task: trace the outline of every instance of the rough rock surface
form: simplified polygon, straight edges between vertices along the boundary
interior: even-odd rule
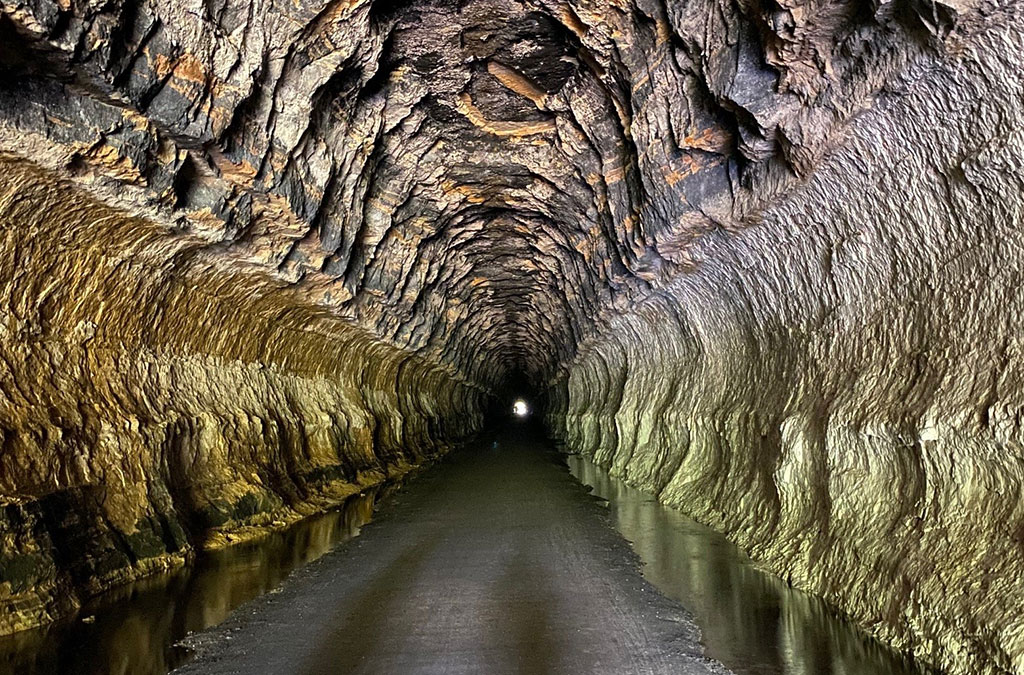
[[[232,505],[251,492],[263,511],[310,500],[252,471],[258,465],[301,484],[306,466],[336,466],[350,486],[360,473],[430,454],[479,425],[482,399],[510,378],[525,377],[549,394],[549,422],[566,443],[728,533],[782,575],[827,597],[880,635],[956,672],[1024,669],[1021,530],[1020,364],[1022,9],[1015,0],[848,2],[840,0],[476,0],[471,2],[355,0],[0,0],[0,151],[9,156],[2,173],[5,354],[0,491],[26,532],[51,532],[43,507],[95,519],[57,563],[84,589],[112,574],[76,567],[75,545],[123,551],[139,519],[179,509],[193,520],[219,498]],[[39,588],[26,557],[0,564],[22,595]],[[205,447],[215,469],[169,459],[182,447]],[[87,508],[93,486],[127,495],[108,510]],[[4,544],[0,556],[22,556],[43,538],[30,533]]]
[[[180,563],[196,546],[217,545],[314,512],[439,452],[478,426],[481,392],[439,366],[385,344],[295,298],[293,290],[238,271],[223,277],[193,244],[147,221],[123,216],[19,160],[0,160],[0,245],[6,254],[0,263],[0,496],[0,630],[7,632],[36,625],[72,609],[80,599],[118,583]]]
[[[828,599],[876,634],[956,673],[1024,672],[1024,507],[1022,334],[1024,251],[1022,212],[1024,117],[1016,105],[1024,93],[1019,60],[1024,41],[1019,22],[1005,20],[960,45],[962,52],[928,68],[914,68],[891,99],[849,126],[847,143],[823,162],[809,182],[760,212],[757,227],[705,237],[689,249],[698,265],[627,312],[606,322],[553,385],[550,418],[565,442],[630,481],[729,535],[781,576]],[[979,92],[978,73],[985,73],[985,89]]]

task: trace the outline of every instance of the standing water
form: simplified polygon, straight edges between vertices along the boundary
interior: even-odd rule
[[[643,563],[643,576],[663,593],[684,605],[693,615],[702,632],[707,655],[719,661],[739,675],[920,675],[931,672],[913,663],[911,659],[883,645],[831,610],[823,601],[795,589],[778,578],[756,568],[751,560],[724,536],[659,503],[654,496],[629,487],[587,459],[572,454],[566,458],[574,476],[608,502],[615,528],[630,542]]]
[[[175,644],[190,633],[220,623],[240,604],[276,588],[290,572],[320,557],[344,541],[353,538],[371,518],[376,500],[392,488],[383,487],[352,496],[338,509],[303,520],[289,528],[246,543],[200,554],[195,563],[167,574],[150,577],[101,595],[82,609],[74,619],[0,638],[0,675],[162,675],[183,664],[190,655]]]
[[[658,503],[653,497],[628,487],[582,457],[570,456],[568,462],[573,475],[609,502],[613,522],[644,562],[643,575],[664,594],[679,601],[692,612],[701,629],[707,654],[740,675],[921,675],[926,672],[832,613],[824,603],[755,568],[749,559],[723,536]],[[338,510],[308,519],[259,540],[201,554],[195,564],[168,574],[146,579],[104,595],[85,606],[76,618],[0,639],[0,675],[109,675],[162,675],[185,663],[189,654],[175,644],[188,634],[222,622],[237,606],[264,593],[272,592],[291,571],[325,554],[340,543],[357,535],[361,526],[370,521],[376,501],[391,487],[354,496]]]

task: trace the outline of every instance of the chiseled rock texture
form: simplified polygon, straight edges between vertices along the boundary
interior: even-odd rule
[[[0,389],[0,631],[8,632],[40,624],[75,608],[80,600],[113,585],[178,564],[197,547],[220,545],[312,513],[441,452],[480,425],[481,392],[438,365],[384,343],[295,298],[294,290],[236,270],[227,276],[191,241],[143,219],[126,217],[21,160],[0,159]]]
[[[755,227],[710,233],[689,247],[696,266],[618,316],[608,319],[553,382],[549,417],[568,447],[587,454],[614,473],[727,534],[778,575],[829,600],[875,634],[955,673],[1024,672],[1024,359],[1024,294],[1024,118],[1022,114],[1024,34],[1014,12],[964,41],[943,59],[913,66],[892,85],[898,92],[847,126],[843,147],[829,154],[807,181],[759,212]]]
[[[73,586],[85,594],[239,526],[307,509],[441,450],[480,426],[482,405],[505,383],[525,380],[546,394],[550,427],[567,444],[733,537],[778,574],[826,597],[877,634],[957,673],[1024,669],[1020,415],[1021,193],[1024,20],[1018,0],[397,0],[0,0],[0,134],[3,271],[0,492],[13,523],[0,549],[0,591],[18,608],[4,630],[44,619]]]

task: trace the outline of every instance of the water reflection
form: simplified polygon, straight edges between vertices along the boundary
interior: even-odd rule
[[[339,509],[304,520],[290,528],[258,540],[201,555],[194,565],[106,593],[83,609],[76,619],[0,638],[0,675],[162,675],[181,665],[189,655],[174,644],[189,633],[220,623],[235,607],[278,586],[292,570],[324,555],[338,544],[357,535],[361,526],[371,519],[375,502],[393,486],[353,496]]]
[[[567,458],[572,473],[582,482],[593,487],[596,495],[608,500],[614,523],[642,559],[644,576],[665,594],[681,602],[694,615],[702,631],[707,653],[740,675],[922,675],[928,671],[864,634],[857,627],[833,614],[823,601],[795,590],[781,580],[756,569],[744,553],[722,535],[657,502],[651,495],[632,489],[584,458],[574,455]]]

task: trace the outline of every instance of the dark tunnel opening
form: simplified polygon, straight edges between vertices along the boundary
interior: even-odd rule
[[[525,372],[514,371],[493,389],[486,409],[483,428],[485,431],[506,428],[512,425],[527,427],[538,433],[546,433],[550,431],[545,425],[545,401],[543,392]],[[517,410],[519,403],[523,405]]]

